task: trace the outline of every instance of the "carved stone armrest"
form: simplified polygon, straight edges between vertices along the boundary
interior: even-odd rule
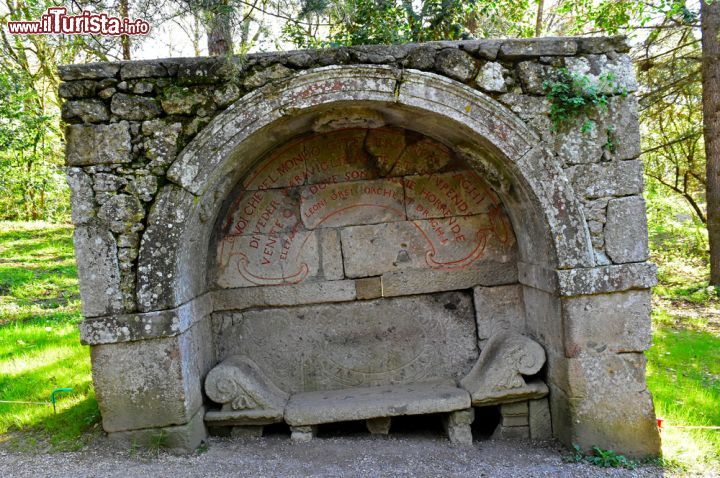
[[[205,380],[205,390],[208,397],[213,401],[223,405],[221,412],[208,412],[205,420],[222,422],[251,423],[258,422],[269,423],[281,421],[289,395],[266,378],[258,366],[246,356],[236,355],[228,358],[211,370]]]
[[[470,393],[473,406],[489,405],[520,400],[540,398],[548,394],[548,388],[542,381],[538,380],[527,382],[523,376],[535,375],[542,367],[546,360],[545,352],[541,345],[524,335],[503,331],[491,337],[482,351],[478,360],[471,370],[460,382],[462,387]]]

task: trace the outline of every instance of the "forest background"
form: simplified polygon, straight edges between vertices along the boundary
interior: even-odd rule
[[[66,3],[43,0],[0,0],[0,321],[0,366],[11,372],[0,376],[0,400],[20,400],[43,396],[50,384],[76,380],[74,395],[68,401],[67,423],[37,411],[0,406],[0,440],[20,444],[44,440],[52,447],[80,446],[88,429],[96,426],[98,418],[91,385],[87,349],[79,345],[75,324],[81,319],[69,224],[69,189],[65,179],[58,64],[182,55],[244,55],[250,52],[367,44],[394,44],[425,41],[513,37],[627,35],[640,86],[638,93],[652,261],[658,264],[660,284],[654,289],[654,346],[649,352],[648,380],[659,414],[678,426],[720,426],[720,228],[720,0],[298,0],[73,0]],[[75,15],[85,9],[147,20],[153,28],[148,36],[118,37],[48,35],[12,36],[6,28],[8,21],[36,20],[52,6],[64,6]],[[682,467],[717,467],[720,462],[720,430],[677,429],[664,432],[664,448],[667,462]],[[77,372],[72,377],[38,371],[54,359],[59,371],[67,366]],[[71,350],[58,359],[58,347]]]

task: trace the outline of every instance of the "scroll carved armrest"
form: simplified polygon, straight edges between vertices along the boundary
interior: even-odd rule
[[[540,371],[546,360],[545,352],[541,345],[524,335],[503,331],[490,338],[473,368],[461,381],[461,386],[470,393],[472,402],[475,406],[486,405],[530,399],[540,398],[548,394],[548,387],[541,381],[535,380],[528,383],[523,376],[533,375]]]
[[[230,357],[212,369],[208,374],[205,381],[205,392],[211,400],[223,405],[222,412],[236,411],[240,412],[249,411],[270,411],[282,413],[289,398],[288,394],[280,389],[267,379],[257,365],[251,360],[244,356],[236,355]]]

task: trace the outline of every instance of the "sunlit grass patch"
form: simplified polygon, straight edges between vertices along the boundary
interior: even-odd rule
[[[672,462],[679,463],[690,470],[700,472],[716,468],[720,474],[720,430],[676,428],[683,426],[720,426],[720,338],[712,333],[692,330],[673,329],[656,324],[653,347],[648,351],[648,365],[647,374],[648,386],[653,395],[657,416],[665,419],[662,435],[664,457]]]
[[[41,223],[22,223],[0,222],[0,401],[49,402],[51,392],[58,388],[73,388],[72,392],[57,395],[57,414],[51,405],[37,405],[14,403],[0,403],[0,444],[27,451],[40,450],[73,450],[83,445],[86,431],[98,423],[99,415],[92,387],[89,347],[80,344],[77,325],[81,319],[79,297],[72,242],[72,226]]]

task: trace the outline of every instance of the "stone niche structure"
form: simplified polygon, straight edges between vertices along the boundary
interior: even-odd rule
[[[471,442],[470,425],[483,407],[498,407],[502,419],[494,435],[506,438],[558,439],[567,444],[596,445],[636,456],[660,452],[652,400],[645,384],[645,351],[650,344],[650,287],[655,284],[655,267],[649,264],[633,68],[623,38],[566,38],[531,40],[486,40],[258,54],[240,58],[197,58],[61,66],[68,174],[83,311],[81,339],[91,347],[95,388],[105,429],[113,439],[144,441],[162,433],[168,446],[181,452],[195,448],[212,428],[238,435],[260,435],[266,424],[286,422],[296,440],[310,439],[319,424],[364,419],[371,433],[388,433],[393,416],[440,413],[452,442]],[[596,112],[590,133],[575,127],[553,130],[543,86],[563,67],[594,80],[611,71],[618,88],[632,94],[611,96],[607,111]]]

